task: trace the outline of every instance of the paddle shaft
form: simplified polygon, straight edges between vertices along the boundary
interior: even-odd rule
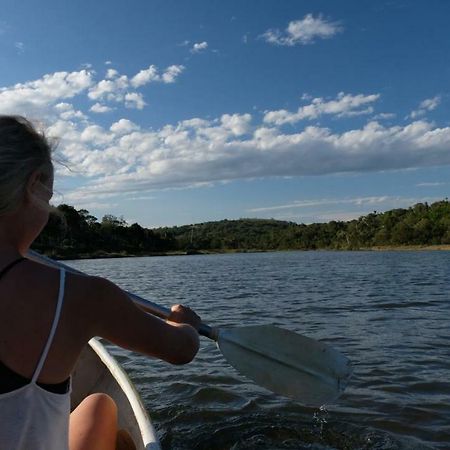
[[[123,290],[135,304],[140,308],[149,313],[163,319],[167,319],[171,313],[170,309],[159,305],[149,300],[143,298],[133,293]],[[30,249],[27,256],[37,262],[56,268],[63,268],[70,273],[86,276],[87,274],[81,271],[67,265],[59,261],[54,260],[38,253]],[[206,324],[202,323],[201,324],[197,332],[201,335],[213,340],[217,341],[218,330]]]

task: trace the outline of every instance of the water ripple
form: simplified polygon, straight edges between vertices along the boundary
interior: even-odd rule
[[[112,346],[111,350],[135,382],[158,430],[164,449],[312,449],[316,450],[341,449],[450,449],[450,353],[449,315],[450,311],[450,252],[319,252],[214,255],[162,258],[132,258],[72,262],[74,266],[92,274],[106,276],[123,287],[166,306],[176,302],[182,302],[196,309],[207,323],[222,327],[272,323],[328,343],[342,351],[353,360],[355,371],[346,393],[325,411],[307,408],[270,393],[242,377],[224,361],[216,347],[210,341],[202,340],[200,353],[193,364],[177,368]]]

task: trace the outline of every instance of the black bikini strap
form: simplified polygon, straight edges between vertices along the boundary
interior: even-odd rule
[[[11,269],[17,264],[25,260],[27,258],[21,257],[13,261],[9,264],[2,270],[0,272],[0,278],[1,278]]]

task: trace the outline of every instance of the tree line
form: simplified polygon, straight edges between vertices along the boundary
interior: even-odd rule
[[[327,223],[300,224],[272,219],[251,219],[225,220],[180,226],[147,229],[134,222],[131,226],[121,217],[106,214],[100,221],[84,209],[77,209],[65,204],[59,205],[51,216],[47,225],[33,246],[34,249],[55,258],[69,258],[138,255],[150,255],[182,252],[193,253],[205,251],[215,252],[236,251],[307,250],[323,249],[336,250],[354,250],[377,247],[419,245],[417,246],[450,245],[450,202],[446,199],[431,204],[419,203],[406,209],[395,209],[385,212],[374,212],[351,221],[331,221]]]

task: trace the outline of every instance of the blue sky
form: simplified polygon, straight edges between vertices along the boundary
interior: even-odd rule
[[[375,210],[380,211],[448,198],[450,189],[450,121],[449,117],[450,41],[448,33],[449,2],[442,0],[416,1],[249,1],[107,1],[5,1],[0,12],[0,113],[26,115],[60,143],[57,148],[56,204],[63,202],[88,210],[99,218],[111,213],[146,226],[178,225],[244,217],[274,218],[304,223],[351,219]]]

